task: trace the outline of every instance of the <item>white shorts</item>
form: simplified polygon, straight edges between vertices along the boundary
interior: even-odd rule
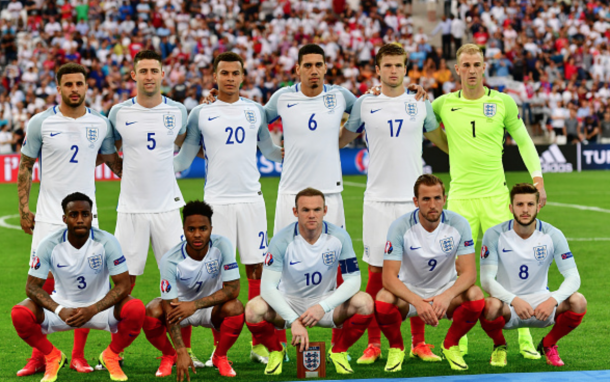
[[[555,317],[556,307],[546,321],[541,321],[533,317],[523,321],[516,313],[513,306],[510,306],[511,315],[509,321],[505,324],[504,329],[507,330],[516,329],[524,327],[533,328],[544,328],[552,325],[555,323],[554,319]],[[533,309],[536,309],[538,305],[552,297],[550,292],[543,292],[534,294],[519,296],[518,297],[530,304]]]
[[[282,229],[291,224],[297,221],[297,219],[294,215],[293,211],[293,207],[295,207],[295,200],[296,194],[279,194],[277,198],[274,225],[274,235]],[[345,228],[345,218],[342,198],[341,193],[333,193],[329,194],[325,194],[325,202],[328,208],[324,220],[340,227]]]
[[[116,333],[118,329],[118,325],[119,321],[114,317],[114,306],[113,306],[93,316],[90,321],[80,328],[86,328],[100,330],[104,330],[112,333]],[[68,325],[56,314],[46,309],[44,309],[45,318],[41,326],[43,334],[48,334],[56,332],[67,331],[77,329],[77,328]]]
[[[285,299],[288,304],[295,313],[300,316],[309,308],[317,304],[325,299],[328,295],[320,297],[308,298],[303,298],[292,296]],[[333,316],[335,308],[325,314],[322,318],[315,326],[327,328],[337,328],[334,322]],[[286,321],[284,328],[278,328],[281,329],[286,329],[290,327]]]
[[[213,328],[218,330],[221,328],[215,328],[213,324],[211,319],[213,307],[206,308],[197,310],[194,314],[180,322],[180,327],[193,326],[199,326],[209,328]]]
[[[233,248],[239,250],[240,262],[243,264],[259,264],[263,262],[265,254],[267,250],[267,226],[266,209],[264,199],[261,197],[259,201],[251,203],[219,204],[210,204],[214,212],[212,219],[213,233],[227,237],[231,242]]]
[[[130,275],[138,276],[144,273],[150,242],[158,265],[160,264],[162,256],[184,239],[183,234],[183,226],[180,214],[180,209],[160,213],[124,213],[118,212],[115,233],[117,239],[125,256]]]
[[[383,264],[384,250],[390,225],[397,219],[405,214],[413,211],[415,207],[413,202],[387,202],[365,201],[363,205],[363,237],[364,251],[363,260],[370,265],[382,268]]]
[[[408,284],[405,284],[409,290],[424,299],[439,295],[453,286],[456,280],[454,280],[449,282],[440,288],[436,289],[424,288],[419,288],[412,286]],[[405,319],[413,317],[418,315],[416,308],[413,305],[409,304],[409,310]],[[447,318],[446,313],[443,318]],[[430,303],[431,306],[434,303],[430,302]]]
[[[58,230],[67,228],[66,224],[62,223],[60,224],[44,222],[36,222],[35,227],[33,231],[31,249],[31,256],[34,256],[36,250],[41,241],[47,236],[52,233]],[[94,215],[92,226],[98,228],[99,226],[97,215]]]

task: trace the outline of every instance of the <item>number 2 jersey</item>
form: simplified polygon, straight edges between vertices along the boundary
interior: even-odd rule
[[[342,274],[360,274],[358,263],[349,234],[343,229],[330,223],[323,222],[323,229],[320,237],[313,245],[308,243],[298,232],[298,222],[285,227],[272,238],[264,263],[267,269],[282,273],[278,288],[284,295],[300,298],[316,298],[324,296],[336,290],[336,283],[337,267],[341,267]]]
[[[36,210],[35,221],[57,224],[63,224],[62,218],[63,214],[61,202],[67,195],[77,191],[85,194],[95,202],[92,211],[96,215],[95,198],[95,167],[98,153],[105,154],[111,154],[115,152],[111,126],[106,118],[94,110],[87,108],[85,115],[76,119],[64,116],[60,111],[58,105],[36,115],[29,122],[27,128],[27,136],[21,151],[26,156],[39,159],[40,179],[41,183]]]
[[[536,219],[536,229],[532,235],[526,239],[521,238],[514,230],[514,220],[511,219],[487,230],[484,235],[481,253],[480,266],[491,265],[497,265],[498,269],[496,279],[507,291],[518,296],[548,291],[548,272],[551,264],[555,261],[560,272],[564,272],[572,268],[576,268],[576,264],[566,239],[561,231],[549,224]]]
[[[41,242],[30,262],[29,275],[42,279],[46,279],[50,270],[55,280],[55,290],[51,296],[56,303],[69,308],[86,307],[100,301],[110,290],[109,276],[114,276],[128,271],[127,265],[119,244],[115,237],[108,232],[95,228],[91,228],[89,237],[85,244],[79,249],[74,248],[67,238],[68,233],[67,229],[61,229],[52,233]]]
[[[229,240],[223,236],[211,234],[208,251],[202,260],[196,261],[187,254],[186,241],[181,242],[163,256],[160,267],[161,279],[160,287],[162,300],[170,300],[177,298],[181,301],[194,301],[208,296],[223,288],[223,283],[239,279],[239,270],[234,251]]]
[[[420,224],[419,209],[402,216],[391,225],[388,234],[383,260],[402,261],[399,273],[399,279],[404,283],[420,289],[424,289],[432,291],[438,289],[457,278],[455,263],[457,256],[470,254],[474,253],[474,245],[469,224],[465,218],[455,212],[443,210],[440,219],[440,223],[434,231],[429,232]]]
[[[184,105],[164,97],[162,103],[152,108],[147,108],[139,105],[135,97],[120,104],[113,106],[109,115],[109,119],[114,129],[115,140],[122,140],[123,151],[124,155],[120,194],[116,211],[123,213],[155,213],[171,211],[184,206],[184,201],[176,180],[173,166],[174,148],[174,142],[177,136],[186,132],[187,111]]]

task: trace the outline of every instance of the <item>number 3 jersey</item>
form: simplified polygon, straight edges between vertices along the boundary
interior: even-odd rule
[[[511,293],[519,296],[548,291],[548,273],[551,263],[555,260],[560,273],[573,268],[577,267],[565,237],[561,231],[549,224],[536,219],[536,229],[532,235],[526,239],[521,238],[514,230],[514,220],[511,219],[487,230],[484,235],[481,253],[480,266],[497,265],[498,269],[496,278],[499,284]]]
[[[39,158],[40,190],[36,210],[35,221],[57,224],[63,224],[61,202],[66,196],[76,191],[84,193],[94,201],[92,212],[96,215],[95,202],[95,171],[97,154],[111,154],[115,152],[112,130],[107,119],[96,111],[87,108],[85,115],[76,119],[64,116],[60,111],[58,105],[34,116],[29,122],[27,128],[27,136],[21,151],[25,155],[31,158]]]
[[[429,232],[420,224],[419,208],[412,212],[404,215],[395,221],[390,227],[385,248],[384,260],[402,261],[399,273],[399,278],[402,282],[417,288],[435,290],[456,279],[457,275],[455,264],[457,256],[474,253],[474,245],[470,227],[466,219],[454,212],[443,210],[440,217],[440,223],[434,231]]]
[[[164,97],[162,103],[152,108],[147,108],[139,105],[135,97],[120,104],[113,106],[109,115],[109,119],[114,129],[115,140],[121,140],[124,154],[122,179],[117,211],[123,213],[157,213],[171,211],[184,206],[184,201],[176,180],[173,164],[174,150],[174,142],[178,136],[186,132],[187,111],[184,105]]]
[[[264,261],[266,269],[282,273],[278,288],[283,294],[300,298],[312,298],[321,297],[336,290],[336,283],[337,267],[341,267],[342,274],[360,274],[358,263],[349,234],[343,229],[330,223],[323,222],[323,229],[321,235],[315,244],[310,244],[298,233],[298,222],[286,227],[276,234],[269,245],[269,250]]]
[[[223,236],[211,234],[208,251],[203,260],[197,261],[189,256],[186,248],[187,244],[185,240],[173,248],[162,257],[160,266],[161,280],[160,287],[162,300],[170,300],[177,298],[181,301],[194,301],[208,296],[223,288],[223,283],[239,279],[239,268],[235,258],[235,253],[229,240]]]
[[[69,308],[84,307],[91,305],[105,297],[110,289],[109,276],[114,276],[128,271],[127,265],[119,244],[115,237],[108,232],[95,228],[91,228],[89,237],[85,244],[79,249],[74,248],[67,238],[67,229],[61,229],[52,233],[41,242],[30,262],[29,275],[42,279],[46,279],[50,270],[55,280],[55,290],[51,296],[55,302]]]

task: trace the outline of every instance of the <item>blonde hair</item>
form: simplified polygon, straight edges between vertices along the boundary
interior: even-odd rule
[[[470,44],[465,44],[460,47],[456,53],[456,58],[459,64],[459,59],[461,54],[478,54],[481,56],[482,60],[484,60],[484,56],[482,51],[480,47],[477,45],[469,43]]]

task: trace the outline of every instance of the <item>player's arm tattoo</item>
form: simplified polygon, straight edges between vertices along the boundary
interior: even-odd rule
[[[181,330],[180,323],[178,322],[174,324],[167,323],[167,330],[169,333],[173,343],[176,350],[181,349],[185,347],[181,334]],[[171,306],[171,302],[178,302],[178,298],[171,300],[162,300],[161,303],[164,313],[165,311],[165,317],[174,308]]]
[[[26,293],[27,297],[31,299],[34,303],[52,312],[57,308],[59,304],[54,301],[46,291],[42,288],[46,280],[33,276],[29,275],[26,284]]]
[[[131,282],[128,272],[124,272],[117,275],[111,276],[114,286],[102,299],[94,304],[98,313],[103,311],[111,307],[116,305],[128,296]]]
[[[19,166],[18,175],[18,189],[19,205],[19,209],[22,219],[30,219],[30,215],[25,212],[29,210],[29,199],[32,181],[32,176],[33,168],[36,158],[31,158],[21,153],[21,158]]]
[[[119,177],[122,177],[123,164],[123,160],[115,151],[115,153],[107,155],[103,155],[101,156],[104,161],[105,164],[110,168],[113,173]]]
[[[235,299],[239,295],[240,287],[239,279],[223,283],[223,288],[208,296],[195,301],[195,305],[196,309],[201,309],[222,304],[228,301]]]

